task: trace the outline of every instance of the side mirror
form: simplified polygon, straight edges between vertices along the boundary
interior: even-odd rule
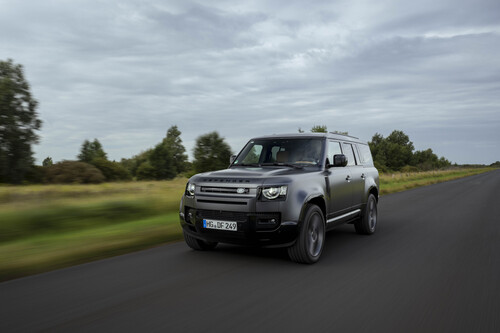
[[[348,160],[346,156],[343,154],[336,154],[338,155],[334,155],[334,163],[330,166],[337,167],[344,167],[348,164]]]
[[[230,158],[230,165],[233,164],[233,163],[236,159],[237,155],[232,155]]]

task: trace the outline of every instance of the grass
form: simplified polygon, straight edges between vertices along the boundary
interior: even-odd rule
[[[38,273],[146,248],[172,241],[180,240],[182,236],[178,215],[179,202],[186,185],[186,178],[179,178],[172,181],[115,183],[95,185],[60,185],[0,186],[0,281]],[[492,168],[478,168],[414,173],[381,174],[380,179],[381,194],[386,194],[472,175],[492,170]]]
[[[486,172],[494,170],[494,168],[485,167],[487,168],[458,168],[447,170],[410,173],[400,173],[380,174],[380,193],[381,195],[399,192],[418,187],[425,186],[442,182],[461,178]]]
[[[113,183],[94,185],[62,185],[0,186],[0,281],[33,274],[146,248],[167,242],[181,239],[182,235],[178,216],[179,202],[187,181],[184,177],[170,181]]]
[[[36,235],[8,242],[0,243],[0,280],[6,280],[73,265],[125,253],[180,239],[182,235],[177,212],[144,219],[99,227],[59,233]]]

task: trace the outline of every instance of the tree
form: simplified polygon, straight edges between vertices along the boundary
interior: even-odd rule
[[[410,165],[412,160],[414,147],[408,136],[402,131],[395,130],[386,138],[387,144],[387,148],[386,159],[388,167],[394,170],[399,170],[406,165]]]
[[[164,141],[155,146],[150,156],[148,161],[151,166],[155,171],[155,179],[161,180],[166,179],[173,179],[177,174],[177,170],[175,165],[173,149]]]
[[[232,153],[229,145],[225,142],[223,138],[219,136],[218,132],[215,131],[198,137],[195,144],[194,153],[194,160],[193,164],[195,169],[198,173],[222,169],[227,168],[229,164],[229,160]]]
[[[91,164],[101,171],[105,177],[107,181],[124,181],[131,180],[132,177],[129,171],[123,166],[120,163],[112,161],[100,157],[92,160]]]
[[[164,179],[171,179],[181,172],[186,170],[187,155],[185,154],[185,150],[180,137],[181,133],[178,129],[178,127],[174,125],[168,129],[166,137],[158,144],[154,148],[149,155],[148,159],[149,165],[144,166],[141,171],[141,177],[150,177],[151,173],[150,167],[154,168],[155,179],[161,180]]]
[[[38,115],[36,111],[38,103],[31,95],[29,84],[25,78],[23,66],[14,64],[12,60],[10,59],[6,61],[0,61],[0,182],[19,183],[23,181],[25,174],[34,163],[33,154],[31,146],[38,143],[39,136],[34,132],[40,129],[42,122],[38,119]]]
[[[128,159],[122,158],[120,162],[120,164],[126,168],[133,176],[137,176],[137,172],[139,167],[144,163],[148,161],[150,156],[152,152],[152,148],[142,152]]]
[[[315,125],[311,128],[311,132],[314,133],[328,133],[327,126],[325,125]],[[333,133],[343,135],[348,135],[348,132],[346,131],[340,131],[334,130],[336,131],[330,132]],[[304,133],[304,129],[303,131],[299,126],[298,131],[300,133]]]
[[[386,165],[386,153],[387,149],[386,148],[387,144],[382,134],[376,133],[372,138],[371,142],[369,142],[370,149],[372,154],[375,165],[378,169],[382,169],[387,168]]]
[[[90,140],[85,140],[81,148],[80,153],[78,156],[79,161],[83,162],[90,163],[95,159],[98,158],[102,158],[107,159],[107,154],[105,153],[101,144],[97,139],[93,139],[95,140],[92,142],[88,141]]]
[[[151,165],[149,161],[144,161],[137,169],[136,174],[137,180],[151,180],[156,179],[156,169]]]
[[[145,151],[128,159],[122,159],[120,163],[132,173],[138,179],[171,179],[188,169],[187,155],[185,153],[185,148],[180,137],[181,133],[176,125],[169,127],[165,138],[153,148]]]
[[[433,153],[432,149],[428,149],[423,151],[415,151],[413,155],[412,161],[412,165],[416,166],[418,169],[423,170],[425,171],[430,170],[437,168],[439,168],[439,160],[437,155]]]
[[[341,131],[335,130],[331,133],[343,135],[348,135],[348,131]]]
[[[53,165],[53,161],[51,157],[47,157],[43,160],[42,165],[42,166],[47,167]]]
[[[372,138],[372,141],[369,143],[375,164],[383,169],[388,168],[392,170],[399,170],[403,167],[412,163],[413,153],[414,147],[408,136],[403,131],[394,130],[386,139],[380,134],[376,133]]]
[[[325,125],[315,125],[311,128],[311,132],[316,133],[327,133],[327,126]]]
[[[182,144],[182,141],[180,137],[181,133],[175,124],[168,129],[166,138],[163,141],[164,145],[168,146],[172,155],[174,165],[176,169],[176,173],[180,173],[186,171],[187,167],[186,164],[187,160],[187,156],[185,153],[185,148]]]

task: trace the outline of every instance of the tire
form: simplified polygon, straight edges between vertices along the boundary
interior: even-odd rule
[[[358,234],[362,234],[369,235],[375,233],[377,224],[377,212],[378,214],[377,205],[377,201],[374,195],[370,194],[367,201],[366,205],[361,218],[354,223],[355,229]]]
[[[214,249],[217,245],[219,243],[215,242],[209,242],[198,239],[190,235],[183,232],[184,238],[187,245],[191,248],[199,251],[210,250]]]
[[[298,236],[296,242],[292,246],[288,248],[288,253],[291,260],[298,263],[312,264],[318,261],[324,248],[325,234],[325,223],[323,213],[319,207],[315,205],[308,205],[305,212],[304,219],[300,227]]]

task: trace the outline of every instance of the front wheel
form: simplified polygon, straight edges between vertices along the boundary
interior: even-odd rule
[[[295,244],[288,248],[288,253],[291,260],[300,263],[312,264],[318,261],[323,250],[325,237],[325,225],[323,213],[319,207],[315,205],[307,205],[305,215]]]
[[[367,203],[361,218],[354,223],[355,229],[358,234],[364,234],[369,235],[374,233],[376,229],[377,223],[377,201],[374,195],[370,194],[368,198]]]
[[[187,245],[191,248],[195,250],[203,251],[204,250],[210,250],[214,249],[217,245],[219,243],[215,242],[207,242],[196,238],[184,232],[183,231],[184,238]]]

